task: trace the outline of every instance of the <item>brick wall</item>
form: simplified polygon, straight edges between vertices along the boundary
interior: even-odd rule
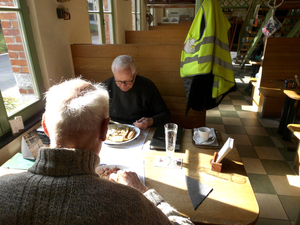
[[[110,37],[111,39],[111,33],[113,32],[110,32],[110,25],[109,16],[106,14],[104,14],[105,26],[105,32],[106,44],[111,44]],[[103,3],[103,8],[106,12],[107,10],[108,12],[109,8],[108,0],[104,0]]]
[[[29,71],[28,64],[26,58],[26,53],[23,46],[19,24],[17,16],[17,13],[13,12],[0,12],[0,20],[5,40],[7,47],[10,60],[15,79],[19,89],[21,95],[23,100],[29,100],[36,96],[34,94],[33,83]],[[14,6],[13,0],[0,0],[0,5],[9,6]]]

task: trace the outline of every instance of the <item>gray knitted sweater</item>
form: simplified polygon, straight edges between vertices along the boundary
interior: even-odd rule
[[[94,169],[99,165],[100,160],[98,155],[91,151],[79,150],[42,148],[33,166],[25,173],[7,175],[0,178],[0,224],[170,224],[170,220],[175,224],[192,224],[189,219],[180,216],[177,211],[168,204],[164,202],[161,196],[156,193],[153,189],[148,190],[144,195],[138,191],[130,187],[103,179],[100,179]]]

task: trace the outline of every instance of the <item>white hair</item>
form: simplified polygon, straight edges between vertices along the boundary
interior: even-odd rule
[[[84,136],[90,134],[95,131],[99,131],[100,125],[102,120],[109,117],[109,95],[104,85],[84,80],[81,78],[74,78],[53,86],[50,88],[46,94],[46,101],[45,122],[49,132],[50,138],[55,138],[57,142],[58,139],[64,143],[64,139],[68,139],[80,135]]]
[[[136,72],[136,67],[135,62],[131,56],[127,55],[121,55],[117,57],[116,57],[113,62],[111,66],[111,69],[114,74],[114,68],[117,67],[123,69],[125,69],[129,67],[131,68],[132,74],[133,76]]]

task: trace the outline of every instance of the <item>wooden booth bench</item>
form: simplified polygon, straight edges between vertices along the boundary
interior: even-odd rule
[[[183,46],[185,40],[188,33],[188,31],[176,30],[154,30],[152,31],[125,31],[126,43],[127,44],[179,44],[179,45]]]
[[[184,87],[183,80],[180,76],[180,60],[182,45],[156,45],[134,44],[96,45],[74,44],[71,47],[74,67],[76,76],[82,75],[83,78],[98,82],[102,82],[113,75],[111,71],[111,65],[115,57],[119,55],[126,54],[132,56],[136,63],[137,69],[140,75],[144,76],[152,80],[156,85],[171,112],[171,121],[185,128],[193,128],[203,126],[206,124],[206,111],[198,111],[190,110],[187,116],[185,115],[186,107],[186,95]]]
[[[295,75],[300,75],[300,66],[299,62],[300,52],[300,38],[291,38],[271,37],[266,40],[264,51],[262,64],[259,75],[256,82],[254,81],[251,82],[253,86],[252,96],[252,100],[253,104],[257,106],[260,117],[281,117],[281,115],[285,100],[285,94],[271,81],[278,79],[295,79]]]
[[[181,21],[177,24],[167,23],[158,23],[158,25],[156,26],[149,26],[149,30],[151,31],[156,30],[177,30],[186,31],[188,32],[192,23],[191,21]]]

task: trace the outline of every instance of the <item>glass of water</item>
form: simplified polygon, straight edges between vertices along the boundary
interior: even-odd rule
[[[164,125],[165,131],[165,137],[166,151],[166,155],[169,159],[169,162],[171,162],[174,157],[174,153],[175,149],[176,141],[178,126],[177,124],[173,123],[168,123]]]

